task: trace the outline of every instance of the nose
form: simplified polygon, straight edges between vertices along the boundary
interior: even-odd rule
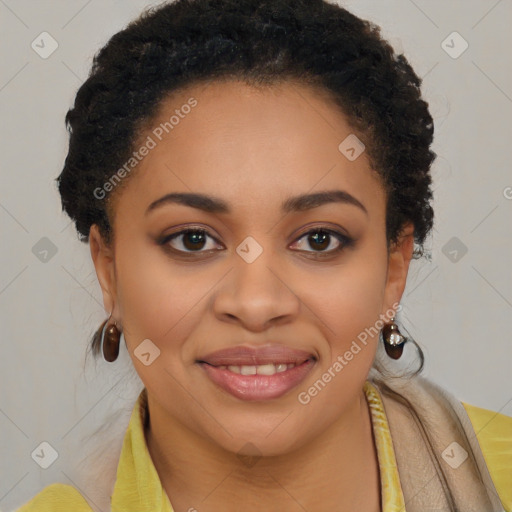
[[[234,261],[234,266],[216,293],[213,304],[215,316],[221,321],[240,324],[245,329],[254,332],[261,332],[275,325],[291,322],[298,315],[300,308],[300,301],[293,291],[293,283],[287,281],[285,268],[278,266],[271,256],[270,251],[264,251],[253,263],[248,263],[236,255]]]

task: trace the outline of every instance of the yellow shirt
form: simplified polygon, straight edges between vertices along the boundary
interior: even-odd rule
[[[145,388],[141,393],[133,410],[125,436],[117,470],[117,477],[111,500],[111,512],[174,512],[171,504],[162,486],[146,445],[144,433],[143,418],[141,404]],[[476,434],[491,476],[505,511],[512,512],[512,418],[489,410],[462,403],[468,414]],[[378,390],[368,380],[363,388],[370,408],[381,478],[381,500],[383,512],[406,512],[405,506],[388,424]],[[16,512],[91,512],[92,509],[78,490],[67,484],[55,483],[45,488]]]

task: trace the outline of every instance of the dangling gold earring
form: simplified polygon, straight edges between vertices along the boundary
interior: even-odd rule
[[[395,317],[392,317],[390,323],[385,324],[381,330],[381,336],[387,355],[391,358],[397,360],[402,356],[404,344],[409,340],[401,334],[395,322],[394,324]]]
[[[117,328],[115,320],[114,324],[108,325],[108,322],[112,314],[112,312],[108,319],[104,323],[101,336],[100,352],[103,356],[104,360],[108,362],[114,362],[117,358],[119,354],[120,339],[121,335],[120,331]]]

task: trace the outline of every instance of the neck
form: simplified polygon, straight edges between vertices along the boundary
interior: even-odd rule
[[[288,510],[324,510],[381,512],[379,467],[373,436],[370,411],[363,390],[351,407],[324,432],[310,443],[290,453],[274,456],[241,461],[240,457],[197,435],[174,421],[149,400],[150,421],[146,430],[148,449],[163,486],[176,512],[193,510],[234,512],[243,508],[245,512]]]

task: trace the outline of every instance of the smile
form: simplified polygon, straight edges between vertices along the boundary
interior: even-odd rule
[[[312,357],[300,364],[294,363],[270,363],[259,365],[226,365],[214,366],[205,362],[198,362],[205,372],[210,381],[233,396],[243,400],[258,401],[274,399],[282,396],[302,382],[312,369],[316,362]]]

